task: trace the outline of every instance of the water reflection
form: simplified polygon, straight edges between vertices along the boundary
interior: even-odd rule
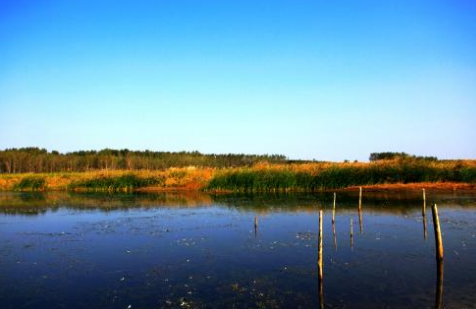
[[[232,194],[216,195],[197,192],[164,192],[148,194],[143,193],[137,194],[71,193],[62,192],[32,193],[8,192],[0,192],[0,214],[35,215],[42,214],[49,210],[53,211],[62,208],[66,208],[79,210],[92,209],[107,212],[122,209],[143,209],[159,207],[177,207],[182,208],[211,207],[215,205],[220,205],[236,209],[240,211],[251,211],[261,214],[280,212],[305,212],[314,213],[320,208],[326,209],[329,201],[332,201],[333,195],[329,193],[309,194]],[[385,192],[368,192],[366,196],[366,213],[384,213],[398,215],[408,215],[422,206],[418,201],[418,195],[414,192],[395,193],[393,196]],[[435,195],[432,200],[464,207],[476,207],[472,201],[470,194],[464,192],[459,196],[455,197],[453,193],[443,193]],[[335,208],[335,212],[342,214],[351,214],[353,208],[354,192],[339,193],[339,207]],[[359,218],[359,225],[363,225],[362,220],[362,205],[358,210]],[[466,193],[470,198],[464,198]]]
[[[319,308],[323,309],[324,307],[324,300],[323,283],[323,279],[319,277],[318,278],[318,290],[319,290],[318,294]]]
[[[422,211],[423,229],[424,238],[426,241],[427,237],[427,229],[426,212],[426,193],[425,189],[422,189],[423,199]]]
[[[436,296],[435,307],[436,309],[440,309],[442,306],[443,289],[444,269],[444,264],[442,260],[437,259],[437,274],[436,279],[437,277],[436,284]]]
[[[233,306],[243,308],[313,308],[317,307],[352,308],[401,308],[410,305],[417,308],[440,307],[471,308],[474,304],[473,293],[476,288],[476,196],[464,193],[435,194],[432,199],[439,202],[441,222],[444,231],[446,280],[443,300],[443,263],[437,265],[435,282],[434,245],[421,239],[422,197],[419,191],[398,194],[393,197],[387,193],[365,193],[366,233],[353,235],[353,221],[358,212],[355,208],[358,193],[338,193],[339,204],[333,215],[332,229],[328,218],[323,227],[323,259],[326,281],[316,279],[316,256],[318,252],[318,231],[317,218],[319,209],[334,210],[332,194],[212,195],[194,193],[126,194],[122,195],[50,193],[42,194],[0,193],[0,294],[2,308],[38,308],[57,307],[80,308],[176,308],[225,308]],[[344,239],[350,235],[351,246],[341,245],[337,251],[337,237]]]
[[[350,218],[350,244],[352,250],[353,247],[353,218]]]
[[[424,214],[422,219],[423,223],[423,232],[424,238],[426,241],[427,237],[427,222],[426,215]]]
[[[332,223],[333,235],[334,245],[336,252],[337,250],[337,238],[336,234],[335,221],[333,221]]]

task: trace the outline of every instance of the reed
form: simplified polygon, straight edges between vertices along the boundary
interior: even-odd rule
[[[427,182],[438,183],[444,182],[461,183],[476,183],[476,160],[454,161],[434,161],[410,159],[403,160],[386,160],[367,163],[336,163],[324,162],[302,163],[272,164],[265,162],[258,163],[252,166],[229,168],[214,168],[190,166],[160,170],[99,170],[84,172],[39,173],[15,174],[0,174],[0,190],[73,190],[114,191],[135,190],[146,187],[152,187],[161,189],[170,188],[180,188],[190,190],[252,192],[279,192],[296,191],[309,192],[338,189],[354,186],[415,183]]]
[[[46,182],[44,177],[38,176],[28,176],[26,177],[21,179],[19,183],[18,183],[13,186],[13,190],[18,191],[43,191],[47,188]]]
[[[343,188],[353,186],[400,183],[441,182],[453,182],[476,183],[476,162],[470,161],[434,161],[408,160],[361,163],[327,163],[293,164],[283,165],[279,164],[220,170],[213,177],[204,190],[226,190],[242,192],[259,191],[314,191]]]
[[[153,177],[141,178],[133,174],[126,174],[119,176],[109,176],[78,181],[73,182],[67,187],[71,190],[76,191],[80,190],[83,191],[99,191],[112,192],[123,191],[125,192],[132,191],[137,188],[150,186],[157,185],[162,185],[165,181],[163,177]]]

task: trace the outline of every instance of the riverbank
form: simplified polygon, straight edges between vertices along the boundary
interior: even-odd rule
[[[141,171],[118,170],[110,171],[104,170],[83,172],[43,173],[11,174],[0,174],[0,191],[72,191],[107,192],[123,192],[146,191],[171,190],[188,190],[199,191],[205,187],[214,174],[214,170],[209,168],[200,168],[189,167],[185,168],[172,168],[165,170],[155,171],[139,170]]]
[[[100,192],[146,192],[169,191],[206,191],[215,193],[234,192],[305,192],[345,190],[356,190],[360,186],[369,191],[421,189],[425,188],[439,190],[476,190],[476,160],[451,161],[393,160],[364,163],[317,163],[295,164],[277,164],[261,163],[248,167],[228,168],[224,169],[196,167],[173,168],[152,171],[144,170],[102,170],[82,172],[11,174],[0,174],[0,191],[77,191]]]

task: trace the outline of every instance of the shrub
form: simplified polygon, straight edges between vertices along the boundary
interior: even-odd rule
[[[44,191],[46,188],[46,182],[44,177],[35,176],[32,176],[28,177],[22,178],[20,182],[13,187],[14,190],[23,191]]]

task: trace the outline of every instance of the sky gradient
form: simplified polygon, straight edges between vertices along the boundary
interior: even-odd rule
[[[205,153],[280,153],[293,159],[342,160],[367,160],[371,152],[394,151],[445,158],[476,158],[476,1],[242,1],[119,1],[0,0],[0,149],[33,146],[62,151],[110,148],[127,148],[137,150],[189,151],[196,150]]]

